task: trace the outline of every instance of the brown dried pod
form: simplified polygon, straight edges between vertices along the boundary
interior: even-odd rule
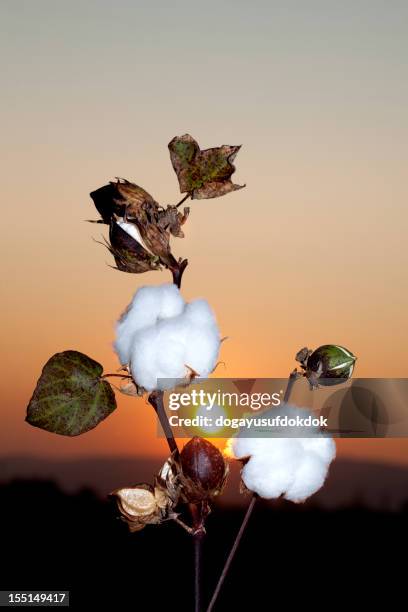
[[[162,263],[168,267],[172,267],[177,263],[171,253],[170,246],[170,231],[159,223],[160,215],[163,210],[150,194],[137,185],[123,179],[119,179],[115,185],[119,196],[118,203],[123,201],[125,205],[124,219],[128,222],[133,222],[137,227],[146,246],[155,256],[159,257]]]
[[[101,220],[97,222],[110,224],[110,249],[115,258],[116,264],[119,270],[127,272],[139,273],[158,268],[160,263],[173,270],[178,268],[178,263],[171,253],[170,244],[170,234],[181,237],[183,236],[180,226],[184,223],[188,215],[186,208],[183,215],[178,212],[176,207],[169,207],[165,210],[154,199],[149,193],[139,186],[124,179],[118,178],[116,182],[112,182],[90,194],[98,211],[101,216]],[[140,244],[115,222],[119,216],[126,222],[133,224],[138,230],[144,244]]]
[[[121,488],[114,491],[110,494],[117,499],[116,500],[123,519],[128,525],[131,532],[139,531],[148,524],[159,524],[166,517],[168,509],[168,500],[163,490],[155,488],[148,484],[142,483],[133,487]]]
[[[179,462],[182,473],[180,479],[182,485],[181,496],[186,502],[193,503],[197,503],[201,501],[209,500],[222,493],[228,473],[229,467],[222,454],[211,442],[199,437],[193,437],[185,446],[180,454]]]

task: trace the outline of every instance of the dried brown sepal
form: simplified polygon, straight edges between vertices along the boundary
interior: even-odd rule
[[[307,360],[313,352],[313,351],[307,348],[308,347],[304,347],[298,351],[295,357],[295,360],[299,363],[300,363],[303,369],[306,369]]]
[[[189,215],[190,208],[185,206],[182,213],[178,210],[176,206],[168,205],[166,209],[160,210],[158,218],[158,223],[163,229],[168,230],[175,237],[184,238],[184,233],[181,229],[181,226],[186,222]]]
[[[180,498],[181,483],[180,476],[181,472],[178,460],[178,452],[176,449],[163,465],[155,480],[155,487],[166,494],[172,506],[176,506]]]
[[[115,183],[110,183],[90,193],[90,197],[91,197],[97,210],[102,219],[96,222],[110,224],[114,214],[119,216],[123,216],[125,212],[125,204],[116,188]]]
[[[240,494],[249,495],[254,493],[247,487],[242,479],[241,477],[239,485],[239,490]]]
[[[120,392],[126,395],[134,397],[139,397],[143,395],[144,393],[144,389],[136,384],[133,380],[130,380],[120,386],[119,388]]]
[[[159,205],[149,193],[141,187],[122,178],[117,178],[117,181],[111,183],[115,190],[115,200],[117,205],[123,204],[125,209],[124,216],[125,220],[136,219],[141,215],[143,209],[146,205],[155,209],[160,209]]]
[[[221,196],[244,187],[246,185],[238,185],[233,183],[230,177],[235,171],[234,160],[241,146],[224,146],[201,150],[198,144],[188,133],[180,137],[175,137],[168,145],[172,164],[178,178],[181,193],[190,193],[192,199],[202,199],[213,198]]]
[[[109,238],[111,242],[107,244],[108,250],[112,253],[118,270],[130,273],[141,273],[160,269],[160,262],[159,257],[150,253],[136,240],[118,225],[118,224],[113,218],[110,224]]]

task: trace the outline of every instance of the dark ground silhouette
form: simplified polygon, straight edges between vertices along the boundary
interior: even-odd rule
[[[122,610],[193,610],[192,578],[192,544],[188,535],[174,523],[148,527],[136,534],[129,534],[126,525],[120,521],[114,504],[100,499],[88,489],[73,495],[64,494],[52,481],[16,480],[0,486],[2,571],[0,581],[0,589],[39,590],[61,589],[71,591],[71,608]],[[312,505],[298,506],[283,502],[258,504],[215,610],[276,610],[283,607],[340,606],[354,607],[358,602],[366,606],[385,595],[388,608],[405,586],[408,506],[397,513],[369,511],[355,504],[352,508],[335,511],[322,510]],[[242,509],[215,508],[208,521],[208,534],[204,550],[203,591],[208,598],[242,518]]]
[[[0,482],[8,482],[16,478],[23,478],[27,480],[46,479],[56,482],[65,492],[72,493],[82,488],[90,487],[104,499],[110,491],[122,486],[128,486],[137,482],[152,482],[165,459],[150,459],[138,456],[128,457],[103,457],[47,458],[35,456],[13,455],[15,456],[0,456]],[[324,487],[312,497],[313,503],[328,509],[335,509],[353,504],[357,498],[368,508],[375,510],[399,510],[408,499],[408,470],[406,466],[338,458],[331,466]],[[240,470],[241,466],[240,462],[231,462],[227,484],[220,501],[228,505],[245,505],[245,501],[239,493]]]

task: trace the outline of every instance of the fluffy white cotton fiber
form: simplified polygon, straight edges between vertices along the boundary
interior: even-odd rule
[[[206,300],[198,299],[186,305],[178,289],[173,283],[159,286],[142,287],[138,290],[128,308],[117,324],[116,339],[114,346],[122,365],[129,365],[133,377],[137,384],[149,391],[156,389],[166,389],[174,386],[174,379],[184,379],[193,371],[201,377],[206,377],[215,367],[218,356],[220,341],[219,330],[213,313]]]
[[[149,252],[149,250],[146,246],[141,236],[140,232],[138,228],[134,223],[130,223],[126,222],[123,218],[119,217],[116,222],[120,227],[142,246]]]
[[[295,502],[302,502],[321,488],[326,478],[329,466],[335,456],[336,450],[334,440],[316,428],[307,427],[290,430],[297,436],[306,435],[310,437],[291,437],[287,438],[275,437],[266,438],[246,437],[240,433],[229,441],[229,449],[235,458],[240,459],[249,458],[242,470],[242,479],[247,488],[264,498],[269,499],[279,498],[282,494],[286,499]],[[290,418],[311,416],[311,412],[305,409],[300,409],[290,405],[283,405],[282,407],[264,412],[261,417],[272,418],[278,415],[286,415]]]

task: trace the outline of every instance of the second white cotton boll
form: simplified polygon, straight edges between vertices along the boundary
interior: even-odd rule
[[[266,438],[248,437],[248,431],[230,440],[229,447],[234,457],[238,459],[247,459],[241,474],[243,482],[248,489],[267,499],[274,499],[283,495],[286,499],[295,502],[302,502],[321,488],[326,478],[330,464],[335,456],[335,444],[332,438],[322,433],[316,428],[301,428],[291,431],[298,435],[306,435],[306,430],[309,437],[274,437]],[[311,416],[310,411],[283,404],[281,408],[266,411],[260,416],[269,418],[286,414],[291,418]]]
[[[114,346],[122,365],[128,365],[136,383],[148,391],[156,389],[162,390],[173,387],[176,382],[184,379],[193,373],[204,378],[214,369],[218,357],[220,342],[220,335],[214,315],[208,303],[201,299],[186,305],[176,285],[170,284],[157,287],[144,287],[137,292],[130,306],[117,325],[117,334]]]

